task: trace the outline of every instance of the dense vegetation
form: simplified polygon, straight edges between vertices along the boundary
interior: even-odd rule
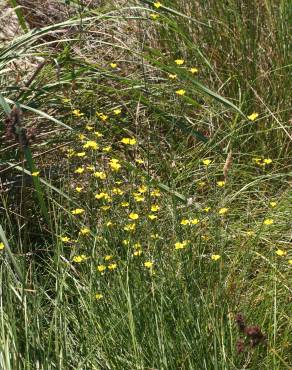
[[[151,1],[40,1],[33,12],[29,0],[10,0],[21,32],[0,47],[0,278],[1,282],[0,369],[87,369],[146,370],[292,369],[292,331],[291,310],[292,298],[291,191],[290,58],[288,21],[292,14],[288,0],[244,1],[179,0]]]

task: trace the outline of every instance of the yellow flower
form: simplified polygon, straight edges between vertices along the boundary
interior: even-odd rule
[[[106,179],[107,176],[105,172],[101,171],[97,171],[99,172],[94,172],[93,175],[95,177],[102,180]]]
[[[148,217],[150,220],[154,220],[157,219],[157,216],[152,214],[149,214]]]
[[[202,181],[200,181],[197,183],[199,187],[204,187],[206,184],[206,182]]]
[[[121,141],[121,143],[128,145],[135,145],[137,142],[135,138],[123,138]]]
[[[117,171],[121,168],[121,164],[120,164],[118,159],[114,159],[114,158],[110,160],[109,164],[111,168],[113,171]]]
[[[283,256],[287,255],[287,252],[280,249],[276,250],[275,253],[279,256]]]
[[[113,223],[110,221],[109,220],[106,224],[107,227],[113,226]]]
[[[91,131],[95,128],[91,125],[86,125],[86,127],[85,128],[89,131]]]
[[[161,196],[161,192],[157,189],[155,189],[151,192],[151,196],[154,197],[160,197]]]
[[[177,75],[175,74],[168,74],[168,77],[171,79],[177,79]]]
[[[186,241],[180,242],[176,242],[175,245],[174,244],[176,250],[183,249],[187,246],[188,242],[189,241],[184,240]]]
[[[0,242],[0,250],[2,250],[6,247],[5,246],[3,242]]]
[[[79,234],[84,235],[86,235],[90,233],[90,229],[87,227],[83,227],[82,229],[81,227]]]
[[[124,190],[123,192],[120,188],[113,188],[112,190],[113,194],[117,195],[121,195],[124,194]]]
[[[153,262],[149,261],[145,261],[147,262],[144,262],[144,266],[147,268],[149,268],[149,269],[153,267]]]
[[[159,211],[160,207],[157,205],[153,204],[152,206],[151,204],[151,212],[155,212]]]
[[[85,255],[78,255],[73,257],[72,261],[76,263],[80,263],[88,259],[88,258],[90,258]]]
[[[275,222],[274,221],[273,219],[265,219],[263,223],[265,224],[263,225],[271,225]]]
[[[129,242],[131,241],[124,239],[122,243],[123,243],[123,245],[127,246],[131,243]]]
[[[141,159],[137,158],[136,160],[135,158],[136,163],[140,164],[144,164],[144,161]]]
[[[111,201],[111,198],[108,193],[104,192],[99,192],[101,193],[97,193],[95,196],[96,199],[98,200],[103,199],[109,201]]]
[[[136,228],[136,224],[134,223],[130,223],[132,224],[127,224],[126,227],[125,225],[123,229],[126,231],[134,231]]]
[[[130,213],[129,215],[129,219],[133,220],[137,220],[139,217],[140,216],[136,213]]]
[[[73,210],[70,212],[74,215],[78,215],[81,214],[85,212],[85,210],[80,208],[78,208]]]
[[[257,164],[261,164],[259,163],[263,160],[260,158],[259,158],[255,157],[257,158],[252,158],[252,161],[256,163]]]
[[[73,115],[77,117],[81,117],[84,116],[84,113],[81,113],[79,109],[74,109],[72,112]]]
[[[98,271],[102,273],[106,270],[106,266],[104,265],[98,265],[97,268]]]
[[[205,159],[203,161],[202,159],[202,163],[206,166],[208,166],[213,162],[209,159]]]
[[[223,215],[228,212],[228,208],[222,208],[220,209],[219,209],[218,213],[221,215]]]
[[[64,98],[61,100],[65,103],[68,103],[72,100],[69,98]]]
[[[112,259],[114,257],[111,255],[106,255],[105,257],[105,261],[108,261]]]
[[[76,191],[80,193],[83,189],[83,187],[78,187],[78,185],[75,189]]]
[[[289,265],[292,265],[292,259],[289,259],[288,262]]]
[[[212,254],[211,257],[212,260],[215,261],[219,260],[221,257],[220,255],[216,254]]]
[[[76,154],[77,157],[82,157],[86,156],[86,152],[79,152],[77,153]]]
[[[154,20],[158,19],[159,18],[159,14],[157,14],[151,13],[150,16],[151,19]]]
[[[117,264],[115,263],[113,263],[109,265],[108,268],[109,270],[113,270],[117,268]]]
[[[138,202],[143,202],[145,199],[145,197],[140,195],[140,194],[135,193],[134,196],[135,201]]]
[[[117,67],[117,63],[112,63],[114,62],[110,63],[111,68],[115,69]]]
[[[199,219],[195,218],[193,219],[191,219],[190,222],[192,225],[195,225],[199,223]]]
[[[177,95],[183,96],[184,95],[186,91],[184,89],[180,89],[175,91]]]
[[[255,121],[259,115],[260,114],[253,112],[255,113],[253,113],[250,115],[246,117],[251,121]]]
[[[62,242],[66,243],[70,242],[70,238],[66,236],[60,238]]]
[[[100,206],[99,208],[104,211],[108,211],[111,207],[112,206],[108,206],[102,205],[104,206]]]
[[[180,65],[184,64],[184,60],[182,59],[176,59],[175,62],[177,65]]]
[[[111,146],[107,146],[103,148],[102,151],[105,152],[110,152],[112,148]]]
[[[91,171],[95,171],[95,167],[92,165],[90,165],[85,168]]]
[[[31,176],[35,177],[39,176],[40,172],[41,171],[34,171],[36,172],[32,172],[31,175]]]
[[[95,131],[94,133],[96,137],[101,138],[99,137],[103,137],[103,134],[98,131]]]
[[[189,71],[193,74],[198,73],[198,69],[194,67],[192,67],[192,69],[191,67]]]
[[[129,207],[129,202],[124,202],[126,201],[122,202],[119,204],[123,207]]]
[[[118,108],[119,109],[114,109],[113,111],[115,115],[117,115],[121,114],[122,110]]]
[[[136,250],[135,252],[134,250],[133,256],[141,256],[143,252],[141,251],[143,250]]]
[[[90,149],[97,150],[99,148],[98,144],[94,141],[87,141],[83,146],[84,149]]]
[[[96,300],[99,300],[103,298],[103,294],[99,293],[96,293],[95,296]]]
[[[157,2],[153,2],[153,6],[158,9],[159,8],[163,5],[158,1]]]
[[[73,172],[77,174],[82,174],[84,172],[84,168],[80,167],[79,167]]]
[[[79,134],[78,137],[81,141],[85,139],[86,136],[83,134]]]
[[[140,193],[144,193],[147,192],[148,188],[146,185],[142,185],[138,188],[138,192]]]
[[[211,209],[211,207],[206,207],[203,209],[207,214]]]
[[[224,187],[225,185],[225,181],[217,181],[217,185],[220,187]]]
[[[190,223],[191,222],[187,219],[182,219],[180,223],[182,225],[189,225]]]
[[[272,163],[272,159],[268,158],[266,159],[264,159],[263,162],[264,164],[268,164]]]
[[[269,203],[269,204],[271,208],[275,208],[277,204],[277,202],[273,201]]]

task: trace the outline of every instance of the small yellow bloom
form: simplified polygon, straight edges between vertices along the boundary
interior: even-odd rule
[[[255,121],[259,115],[260,114],[253,112],[255,113],[253,113],[250,115],[246,117],[251,121]]]
[[[292,259],[289,259],[288,262],[289,265],[292,265]]]
[[[103,148],[102,151],[105,152],[110,152],[112,148],[111,146],[107,146]]]
[[[109,220],[106,224],[107,227],[113,226],[113,223],[110,221]]]
[[[186,241],[180,242],[176,242],[175,245],[174,244],[176,250],[183,249],[187,246],[188,242],[189,241],[184,240]]]
[[[103,134],[98,131],[95,131],[94,133],[97,138],[103,137]]]
[[[141,159],[137,158],[136,160],[135,158],[135,162],[139,164],[144,164],[144,161]]]
[[[156,20],[161,16],[159,14],[152,13],[151,12],[150,17],[152,20]]]
[[[183,96],[183,94],[184,96],[186,91],[184,89],[180,89],[175,91],[177,95]]]
[[[73,257],[72,261],[76,263],[80,263],[88,259],[88,258],[90,258],[85,255],[78,255]]]
[[[221,215],[223,215],[228,212],[228,208],[222,208],[220,209],[219,209],[218,213]]]
[[[129,207],[129,202],[123,201],[125,202],[122,202],[120,203],[121,207]]]
[[[117,63],[112,63],[114,62],[110,63],[111,68],[115,69],[117,67]]]
[[[220,187],[224,187],[225,185],[225,181],[217,181],[217,185]]]
[[[90,149],[97,150],[99,148],[98,144],[94,141],[87,141],[83,146],[84,149]]]
[[[89,131],[91,131],[95,128],[91,125],[86,125],[86,127],[85,128]]]
[[[287,252],[283,250],[279,249],[274,252],[279,256],[283,256],[287,255]]]
[[[153,267],[153,262],[149,261],[145,261],[147,262],[144,262],[144,266],[147,268],[149,268],[149,269]]]
[[[121,195],[124,194],[124,191],[119,188],[113,188],[112,190],[113,194],[117,195]]]
[[[121,141],[121,143],[128,145],[135,145],[137,142],[135,138],[123,138]]]
[[[64,98],[61,100],[65,103],[68,103],[72,100],[69,98]]]
[[[85,210],[80,208],[78,208],[73,210],[70,212],[74,215],[78,215],[81,214],[85,212]]]
[[[251,159],[253,160],[252,161],[256,163],[257,164],[261,164],[259,163],[263,160],[260,158],[256,157]]]
[[[168,74],[168,77],[171,79],[177,79],[177,75],[175,74]]]
[[[192,67],[192,69],[191,67],[189,71],[193,74],[198,73],[198,69],[194,67]]]
[[[95,167],[92,165],[90,165],[86,167],[87,170],[88,168],[88,170],[93,172],[94,170],[95,172]]]
[[[75,154],[77,155],[75,156],[80,157],[85,157],[86,156],[86,152],[79,152]]]
[[[103,205],[103,206],[98,207],[103,211],[107,211],[112,207],[110,206]]]
[[[90,229],[87,227],[83,227],[82,229],[81,227],[79,234],[84,235],[86,235],[90,233]]]
[[[147,192],[148,188],[146,185],[142,185],[138,188],[138,192],[140,193],[144,193]]]
[[[195,218],[193,219],[191,219],[190,222],[192,225],[197,225],[199,223],[199,219]]]
[[[98,271],[102,273],[106,270],[106,266],[104,265],[98,265],[97,268]]]
[[[157,189],[155,189],[151,192],[151,196],[154,197],[160,197],[161,196],[161,192]]]
[[[134,251],[133,255],[136,256],[141,256],[143,252],[141,251],[143,250],[138,250]]]
[[[106,255],[105,257],[105,261],[108,261],[112,259],[114,257],[111,255]]]
[[[109,270],[113,270],[117,268],[117,264],[115,263],[113,263],[109,265],[108,268]]]
[[[40,171],[34,171],[36,172],[32,172],[31,175],[31,176],[35,177],[38,177],[40,173]]]
[[[186,226],[184,225],[189,225],[190,223],[191,222],[187,219],[182,219],[180,223],[180,224]]]
[[[158,218],[156,215],[150,214],[149,213],[148,217],[150,220],[154,220]]]
[[[78,187],[78,185],[75,189],[76,191],[80,193],[83,189],[83,187]]]
[[[124,239],[122,243],[123,243],[123,245],[127,246],[131,243],[129,242],[131,241]]]
[[[99,192],[101,193],[97,193],[95,196],[95,200],[96,199],[98,200],[103,199],[107,201],[111,201],[111,198],[108,193],[104,192]]]
[[[129,215],[129,219],[133,220],[137,220],[139,217],[140,216],[136,213],[130,213]]]
[[[84,172],[84,168],[83,167],[79,167],[73,172],[77,174],[82,174]]]
[[[204,181],[200,181],[196,184],[200,187],[202,187],[206,186],[206,182]]]
[[[203,161],[202,159],[202,163],[206,166],[208,166],[213,162],[209,159],[205,159]]]
[[[140,194],[135,193],[134,196],[135,201],[138,202],[143,202],[145,199],[145,197],[140,195]]]
[[[121,114],[122,110],[118,108],[119,109],[114,109],[113,111],[115,115],[117,115]]]
[[[277,204],[277,202],[273,201],[269,203],[269,204],[271,208],[275,208]]]
[[[96,293],[95,296],[96,300],[99,300],[103,298],[103,294],[99,293]]]
[[[160,207],[158,205],[154,204],[151,206],[151,212],[155,212],[159,211]]]
[[[6,247],[5,246],[3,242],[0,242],[0,250],[2,250]]]
[[[275,222],[274,221],[273,219],[265,219],[263,223],[265,224],[263,225],[271,225]]]
[[[211,254],[211,259],[214,261],[216,261],[220,259],[221,257],[221,256],[217,254],[213,254],[212,256]]]
[[[163,5],[158,1],[157,2],[153,2],[153,6],[158,9],[159,8]]]
[[[127,224],[126,227],[125,225],[123,229],[126,231],[134,231],[136,228],[136,224],[134,223],[130,223],[132,224]]]
[[[60,238],[62,242],[66,243],[70,242],[70,238],[66,236]]]
[[[87,137],[83,134],[79,134],[78,137],[81,141],[85,139]]]
[[[99,172],[94,172],[93,175],[95,177],[102,180],[106,179],[107,176],[105,172],[101,171],[97,171]]]
[[[184,64],[184,60],[182,59],[176,59],[175,62],[177,65],[180,65]]]
[[[272,163],[272,159],[268,158],[265,158],[263,161],[264,164],[268,164]]]
[[[117,171],[121,168],[121,164],[120,164],[118,159],[114,159],[114,158],[110,160],[109,164],[111,168],[113,171]]]
[[[211,209],[211,207],[206,207],[203,209],[207,214]]]
[[[81,117],[84,116],[84,113],[81,113],[79,109],[74,109],[72,112],[73,115],[77,117]]]

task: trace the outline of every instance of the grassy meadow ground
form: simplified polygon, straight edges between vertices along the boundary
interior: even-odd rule
[[[28,12],[28,0],[11,0],[20,33],[0,47],[0,368],[7,370],[25,369],[120,370],[284,370],[292,368],[291,121],[290,113],[291,79],[291,55],[288,26],[292,11],[288,0],[243,1],[181,0],[147,1],[97,1],[88,6],[78,1],[49,1],[51,8],[38,3],[44,15],[62,2],[56,22],[48,24],[40,15]],[[36,29],[33,17],[39,17],[40,23]]]

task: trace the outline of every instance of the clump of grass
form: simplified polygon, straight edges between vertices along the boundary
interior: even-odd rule
[[[288,97],[274,76],[279,71],[286,73],[286,31],[282,28],[287,9],[283,2],[278,10],[268,3],[264,6],[250,4],[250,11],[232,1],[214,6],[208,1],[193,3],[187,2],[143,2],[106,8],[84,9],[79,16],[26,33],[0,52],[3,90],[0,96],[0,103],[6,116],[15,101],[23,111],[23,128],[33,127],[37,134],[29,146],[33,167],[25,167],[30,161],[23,161],[21,149],[8,140],[1,146],[1,209],[0,247],[2,296],[0,366],[7,369],[21,368],[128,369],[182,369],[289,368],[291,361],[289,307],[291,265],[289,223],[290,219]],[[37,55],[43,58],[41,69],[31,71],[27,86],[15,83],[7,73],[13,62]],[[266,62],[258,50],[268,50],[277,38],[282,46],[268,56],[276,68],[264,74]],[[262,79],[273,85],[272,95],[257,82]],[[46,204],[46,210],[32,197],[36,190]],[[270,40],[263,37],[266,28],[272,25]],[[17,187],[16,173],[23,174],[21,186]],[[66,36],[46,39],[50,34]],[[254,19],[253,6],[260,16]],[[253,62],[244,64],[245,57]]]

